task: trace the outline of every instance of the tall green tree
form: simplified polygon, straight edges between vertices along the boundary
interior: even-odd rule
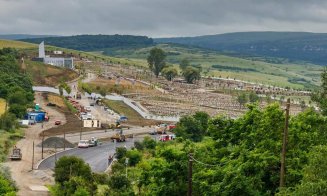
[[[150,71],[151,69],[157,78],[164,67],[165,65],[165,61],[166,55],[164,51],[162,49],[158,48],[154,47],[156,48],[151,49],[150,52],[149,57],[148,55],[147,60],[150,69]]]
[[[176,68],[172,66],[171,66],[164,68],[162,71],[162,73],[164,76],[168,81],[172,81],[178,74],[178,72]]]
[[[201,75],[200,77],[200,70],[191,66],[186,67],[183,71],[183,75],[186,81],[186,82],[191,84],[195,82],[195,81],[200,79]]]
[[[327,69],[326,66],[321,74],[321,84],[320,89],[316,90],[313,94],[312,92],[311,99],[312,101],[316,102],[321,111],[323,115],[327,115]]]
[[[241,106],[244,106],[247,102],[248,101],[247,97],[245,93],[240,93],[237,97],[237,101],[239,104],[241,109]]]

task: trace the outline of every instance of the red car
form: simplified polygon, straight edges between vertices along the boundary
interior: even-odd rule
[[[56,120],[55,123],[55,125],[60,125],[61,123],[61,121],[60,120]]]

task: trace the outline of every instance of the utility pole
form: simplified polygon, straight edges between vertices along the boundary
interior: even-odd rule
[[[32,164],[31,168],[33,171],[34,167],[34,140],[33,142],[33,146],[32,150],[33,148],[32,160]]]
[[[42,148],[41,152],[42,160],[44,158],[43,153],[44,155],[44,130],[42,133],[42,142],[41,146]]]
[[[81,117],[81,122],[80,135],[80,141],[82,138],[82,133],[83,121]]]
[[[55,141],[55,162],[57,162],[57,143]]]
[[[65,135],[65,129],[64,132],[64,149],[65,151],[66,143],[65,140],[66,142]]]
[[[283,135],[282,151],[281,156],[281,161],[280,178],[280,187],[284,187],[285,185],[285,169],[286,151],[287,142],[288,132],[289,117],[290,105],[290,98],[288,98],[287,101],[286,107],[285,124]]]
[[[188,173],[188,194],[187,194],[188,196],[192,196],[192,165],[193,161],[192,156],[194,154],[190,153],[189,154],[189,166],[188,170],[189,168]]]

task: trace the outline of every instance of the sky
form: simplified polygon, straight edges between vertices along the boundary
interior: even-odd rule
[[[0,34],[11,34],[15,33],[24,34],[70,35],[85,34],[119,34],[142,35],[153,37],[169,37],[192,36],[218,34],[232,32],[259,31],[295,31],[318,32],[327,32],[327,1],[323,0],[0,0]]]

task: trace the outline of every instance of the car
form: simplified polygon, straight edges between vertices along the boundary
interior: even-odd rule
[[[98,141],[97,138],[93,137],[89,140],[89,147],[97,146],[98,145]]]
[[[153,130],[148,133],[151,135],[156,135],[157,133],[157,131],[155,130]]]
[[[90,103],[90,106],[95,106],[95,103]]]
[[[55,123],[55,125],[60,125],[61,123],[61,121],[60,120],[56,120]]]
[[[47,106],[50,106],[53,107],[57,105],[54,103],[49,102],[48,104],[47,102]]]
[[[78,148],[88,148],[89,146],[89,140],[80,140],[78,144]]]
[[[125,116],[120,116],[119,121],[121,122],[125,122],[129,119]]]

